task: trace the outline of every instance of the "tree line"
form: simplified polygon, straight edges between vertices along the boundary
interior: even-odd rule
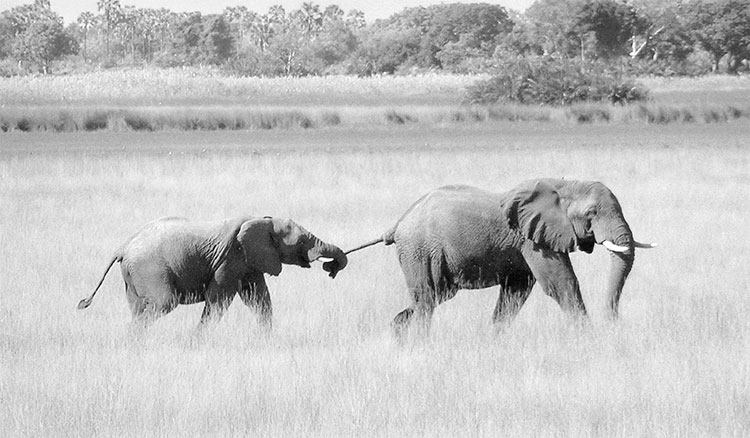
[[[31,4],[15,7],[0,13],[0,73],[4,76],[34,72],[49,73],[58,68],[79,69],[147,64],[160,67],[215,65],[234,74],[253,76],[289,76],[343,74],[369,75],[432,71],[463,73],[494,71],[517,59],[541,57],[619,64],[639,74],[673,75],[747,71],[750,58],[750,3],[745,0],[537,0],[523,13],[484,3],[437,5],[404,9],[388,18],[368,23],[360,10],[345,11],[335,4],[324,7],[312,2],[302,3],[300,8],[288,11],[277,5],[264,12],[251,11],[245,6],[228,7],[220,14],[178,13],[162,8],[138,8],[121,4],[120,0],[98,0],[96,11],[82,13],[75,21],[66,25],[48,0],[36,0]]]

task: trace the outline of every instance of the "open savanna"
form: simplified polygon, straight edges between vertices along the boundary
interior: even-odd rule
[[[0,428],[3,436],[305,436],[478,436],[665,437],[750,435],[750,248],[746,234],[750,203],[748,138],[750,123],[653,125],[562,125],[551,123],[501,123],[306,130],[183,132],[10,133],[0,136]],[[173,214],[206,221],[250,213],[292,218],[323,239],[348,248],[382,234],[423,192],[445,184],[462,183],[499,191],[536,176],[602,180],[616,193],[638,240],[660,242],[658,249],[639,251],[621,301],[621,317],[615,324],[605,320],[602,294],[608,265],[606,250],[572,256],[592,322],[583,328],[569,327],[558,306],[537,287],[516,320],[499,334],[489,322],[498,290],[464,291],[437,309],[429,339],[401,346],[390,337],[389,322],[409,301],[393,247],[376,246],[351,255],[349,266],[332,281],[317,263],[309,270],[289,266],[268,281],[274,306],[274,330],[264,336],[250,311],[237,299],[222,320],[200,335],[194,331],[203,305],[180,306],[139,337],[128,330],[130,317],[118,268],[111,272],[89,310],[76,311],[78,300],[91,292],[116,247],[146,221]]]

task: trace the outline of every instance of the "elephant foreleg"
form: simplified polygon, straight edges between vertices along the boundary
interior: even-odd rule
[[[521,308],[529,296],[535,282],[534,277],[530,273],[526,274],[521,274],[515,277],[509,277],[500,287],[500,293],[493,314],[493,322],[499,328],[510,323],[514,317],[518,314]]]
[[[258,274],[242,281],[241,288],[239,294],[245,305],[257,313],[261,327],[268,332],[272,327],[272,305],[269,291],[264,278],[262,274]]]
[[[219,285],[216,281],[212,281],[206,291],[205,306],[200,321],[200,327],[211,321],[216,321],[220,320],[224,313],[231,303],[239,285],[239,282],[228,286]]]
[[[579,283],[575,274],[568,254],[555,252],[544,248],[540,248],[531,242],[527,241],[522,248],[523,255],[535,278],[540,284],[547,295],[555,299],[564,312],[574,318],[586,317],[586,309],[580,291]]]

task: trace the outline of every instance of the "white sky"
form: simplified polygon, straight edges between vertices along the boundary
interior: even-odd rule
[[[534,0],[401,0],[319,0],[314,2],[323,8],[331,4],[336,4],[347,12],[351,9],[357,9],[363,11],[367,21],[371,22],[379,18],[385,18],[408,7],[423,6],[444,3],[483,3],[498,4],[507,8],[522,11],[532,4]],[[204,13],[220,13],[228,6],[244,6],[253,12],[266,13],[271,5],[281,4],[287,11],[300,8],[304,0],[215,0],[211,1],[201,0],[120,0],[121,6],[130,5],[140,8],[166,8],[176,12],[197,11]],[[63,17],[66,24],[72,23],[83,11],[97,13],[97,0],[51,0],[51,9]],[[32,4],[34,0],[0,0],[0,12],[19,5]]]

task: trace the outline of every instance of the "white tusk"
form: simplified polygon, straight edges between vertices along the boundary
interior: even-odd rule
[[[608,240],[602,241],[602,245],[609,250],[615,252],[622,253],[626,253],[630,251],[629,247],[617,245],[612,242]]]
[[[654,248],[658,246],[658,243],[642,243],[635,241],[634,242],[634,247],[636,248],[640,248],[647,249]]]
[[[316,261],[327,262],[333,261],[334,259],[329,257],[325,257],[321,256],[316,259]]]

